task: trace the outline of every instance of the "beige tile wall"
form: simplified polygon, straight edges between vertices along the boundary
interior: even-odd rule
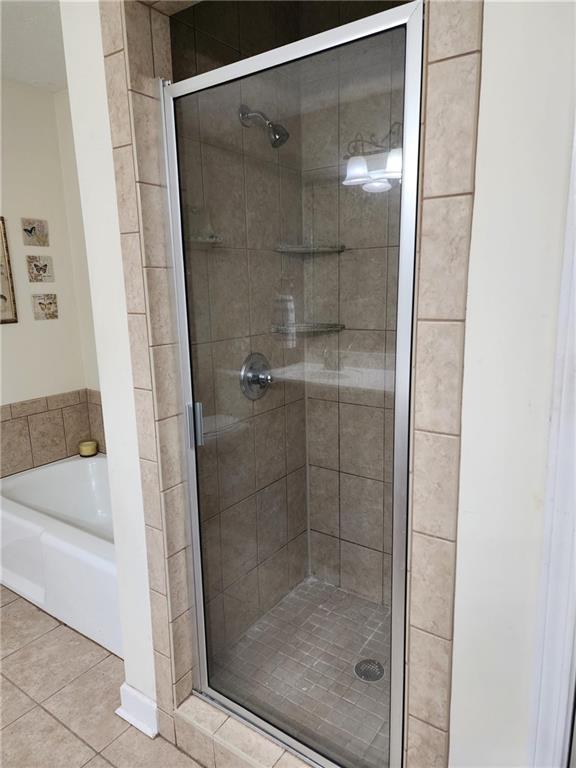
[[[340,184],[345,168],[339,165],[352,139],[360,132],[367,138],[374,135],[381,143],[394,123],[402,123],[404,68],[404,34],[399,30],[386,33],[386,46],[375,37],[311,60],[304,70],[302,89],[302,144],[304,240],[322,246],[341,244],[346,248],[341,254],[315,256],[305,262],[306,321],[341,323],[347,328],[339,333],[311,337],[306,344],[307,424],[312,574],[372,600],[390,603],[394,379],[399,228],[399,185],[382,194],[369,194],[357,187]]]
[[[422,155],[417,256],[415,352],[413,386],[411,531],[409,575],[407,738],[407,768],[443,768],[448,762],[453,613],[460,448],[462,376],[469,246],[473,203],[480,69],[482,2],[432,0],[426,4],[424,87],[421,134]]]
[[[204,0],[192,6],[186,2],[151,3],[153,7],[164,12],[178,14],[172,18],[171,31],[173,74],[175,81],[278,47],[389,8],[398,3],[385,0],[369,0],[365,2],[342,0],[324,0],[312,3],[303,3],[298,0],[276,0],[272,2],[260,2]]]
[[[413,477],[413,526],[410,581],[407,759],[410,768],[447,765],[451,647],[451,607],[453,596],[460,421],[459,412],[468,245],[472,198],[481,31],[481,3],[433,0],[428,9],[425,78],[428,92],[423,112],[423,175],[418,260]],[[178,397],[172,385],[162,391],[157,353],[168,357],[176,336],[168,310],[171,305],[169,260],[157,228],[148,225],[160,211],[151,199],[162,187],[158,104],[152,82],[156,76],[169,77],[168,20],[160,11],[175,11],[174,3],[160,1],[151,9],[138,2],[102,3],[102,20],[130,322],[140,327],[132,333],[133,361],[141,435],[142,477],[147,519],[157,677],[162,733],[174,740],[173,709],[191,690],[196,630],[192,620],[190,592],[175,587],[190,582],[183,573],[189,539],[186,524],[186,492],[179,463]],[[336,538],[312,532],[312,540],[325,547],[324,578],[341,571],[337,548],[325,546]],[[314,398],[320,405],[319,419],[340,411],[337,400]],[[206,162],[218,165],[218,155],[207,153]],[[201,477],[200,484],[208,491],[211,482]],[[320,467],[335,472],[338,466]],[[358,248],[367,247],[360,237]],[[371,406],[344,403],[357,408]]]
[[[83,440],[96,439],[101,452],[106,453],[106,447],[99,391],[82,389],[39,398],[3,405],[1,409],[0,435],[1,439],[0,478],[74,455],[78,453],[78,443]]]
[[[208,1],[184,10],[173,18],[171,25],[172,58],[175,80],[180,80],[233,62],[268,49],[283,45],[297,38],[297,3],[278,3],[253,6],[247,14],[244,3],[230,2],[220,3]]]
[[[242,102],[282,120],[296,137],[299,132],[299,85],[289,72],[263,73],[204,93],[185,97],[176,106],[190,326],[194,372],[194,398],[203,403],[207,444],[197,449],[204,567],[207,579],[209,654],[230,643],[304,577],[308,571],[304,415],[304,387],[276,382],[263,399],[252,402],[240,391],[238,375],[246,356],[252,352],[264,353],[274,368],[303,360],[303,348],[286,349],[281,336],[270,333],[274,317],[274,303],[284,278],[294,283],[297,303],[301,303],[302,261],[278,253],[278,243],[289,238],[300,240],[301,221],[281,216],[280,210],[291,212],[287,196],[299,210],[301,176],[295,142],[274,150],[261,127],[243,128],[237,114]],[[197,24],[210,31],[213,46],[209,66],[223,65],[218,46],[228,45],[231,25],[225,21],[235,4],[225,5],[220,16],[211,18],[209,3],[186,18],[190,35]],[[220,241],[208,246],[200,240],[214,234]],[[189,74],[196,71],[193,61],[187,63]]]

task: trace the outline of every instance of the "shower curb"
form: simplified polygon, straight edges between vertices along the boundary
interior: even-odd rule
[[[249,726],[233,715],[229,715],[220,708],[199,696],[192,695],[174,712],[177,747],[194,759],[204,768],[226,768],[233,764],[237,768],[307,768],[308,764],[284,749],[275,741]]]

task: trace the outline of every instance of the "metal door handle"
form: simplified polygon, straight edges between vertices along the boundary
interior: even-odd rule
[[[201,448],[205,443],[203,413],[203,403],[198,401],[193,404],[188,402],[187,407],[190,449],[195,445]]]

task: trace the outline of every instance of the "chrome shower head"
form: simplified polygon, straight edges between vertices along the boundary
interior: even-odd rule
[[[243,126],[250,127],[257,121],[261,123],[267,132],[270,143],[273,148],[277,148],[286,143],[290,135],[288,131],[283,125],[273,122],[263,113],[259,111],[254,111],[245,105],[241,105],[238,113],[239,119]]]
[[[272,148],[278,148],[288,141],[290,134],[284,126],[278,123],[269,122],[267,126],[268,135]]]

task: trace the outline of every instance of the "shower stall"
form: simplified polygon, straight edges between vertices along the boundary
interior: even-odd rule
[[[409,3],[162,88],[179,322],[190,443],[188,452],[200,669],[197,691],[278,739],[314,765],[371,768],[401,764],[404,693],[404,649],[409,407],[422,32],[421,4]]]

